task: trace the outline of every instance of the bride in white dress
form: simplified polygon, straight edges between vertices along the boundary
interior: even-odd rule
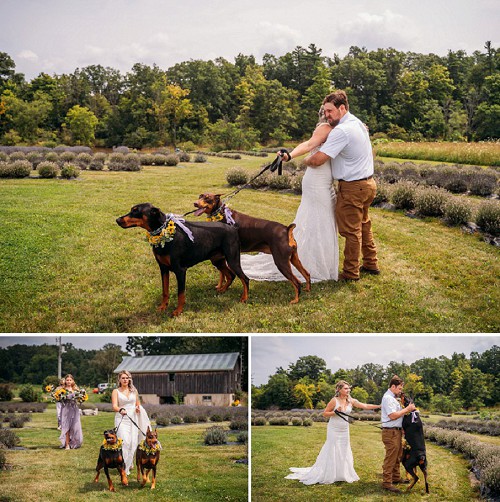
[[[377,409],[381,406],[362,403],[350,397],[350,385],[344,381],[339,381],[336,385],[336,394],[328,404],[323,414],[326,417],[330,417],[327,428],[327,438],[313,466],[306,468],[290,468],[291,473],[285,478],[290,479],[295,479],[307,485],[318,484],[331,484],[338,481],[353,482],[360,479],[354,469],[353,457],[350,444],[349,425],[347,418],[336,414],[336,410],[350,415],[353,406],[363,409]]]
[[[121,371],[118,375],[118,388],[114,389],[112,393],[112,403],[113,409],[116,413],[115,418],[115,427],[118,427],[117,436],[123,440],[122,449],[125,463],[126,473],[128,476],[135,462],[135,453],[139,442],[143,440],[144,436],[127,416],[130,416],[144,434],[150,426],[150,421],[145,410],[140,404],[138,390],[134,387],[131,375],[128,371]]]
[[[338,279],[338,271],[339,255],[337,229],[335,214],[335,196],[330,161],[318,167],[307,167],[302,182],[302,197],[294,222],[296,226],[293,232],[297,243],[298,254],[301,262],[310,273],[312,282]],[[243,270],[248,277],[255,280],[279,281],[286,280],[277,268],[271,255],[262,253],[257,255],[241,254],[241,262]],[[325,120],[320,108],[320,121],[310,139],[302,143],[289,153],[284,160],[288,161],[295,157],[300,156],[319,148],[326,139],[332,128]],[[294,274],[301,278],[300,273],[293,267]]]

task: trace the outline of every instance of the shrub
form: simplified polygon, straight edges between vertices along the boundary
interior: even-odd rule
[[[207,162],[207,157],[201,154],[197,154],[194,158],[194,162],[197,163],[203,163]]]
[[[106,153],[102,152],[98,152],[93,155],[93,161],[98,161],[104,163],[105,163],[106,160],[108,155]]]
[[[222,416],[219,414],[212,414],[210,417],[210,421],[215,422],[222,422],[223,420]]]
[[[131,151],[130,150],[127,146],[119,146],[113,148],[113,153],[123,154],[127,154]]]
[[[29,176],[32,170],[32,165],[29,161],[25,160],[17,160],[11,163],[4,162],[0,162],[0,178],[24,178]]]
[[[74,152],[68,151],[63,151],[59,156],[60,160],[63,162],[71,162],[76,159],[76,155]]]
[[[302,182],[304,174],[305,173],[298,173],[293,176],[292,176],[290,181],[291,189],[297,194],[302,194]]]
[[[402,181],[395,184],[392,190],[391,196],[391,200],[394,205],[397,209],[401,209],[408,210],[413,209],[415,205],[416,194],[418,189],[418,185],[412,182],[406,181]]]
[[[168,416],[162,415],[158,415],[155,419],[157,425],[165,426],[169,425],[170,421],[170,419]]]
[[[25,153],[21,151],[15,151],[9,155],[9,158],[11,162],[19,160],[26,160],[27,158]]]
[[[59,155],[54,151],[49,151],[45,156],[45,161],[49,162],[53,162],[58,163],[59,161]]]
[[[466,199],[459,197],[450,197],[447,201],[444,206],[444,218],[445,222],[452,226],[456,226],[465,224],[472,219],[472,209],[470,203]]]
[[[8,429],[1,429],[0,427],[0,446],[3,446],[2,445],[6,448],[11,449],[20,444],[20,438],[12,431]]]
[[[73,164],[68,163],[64,164],[61,170],[61,177],[67,179],[75,178],[79,177],[80,173],[80,168]]]
[[[258,178],[252,179],[261,171],[256,171],[249,176],[249,179],[253,181],[250,182],[250,186],[255,189],[261,188],[263,187],[267,187],[269,183],[269,179],[270,175],[269,171],[264,172],[264,173],[257,177]],[[302,190],[302,188],[300,185],[300,190]]]
[[[100,171],[104,169],[104,161],[97,159],[94,158],[90,163],[88,166],[89,170],[96,171]]]
[[[33,167],[31,168],[36,169],[38,165],[38,164],[44,160],[43,154],[41,152],[37,152],[33,151],[34,152],[30,152],[26,155],[26,159],[31,163]],[[0,160],[2,160],[1,158],[0,156]]]
[[[256,426],[265,426],[267,423],[267,421],[265,417],[256,417],[254,420],[253,424]]]
[[[432,187],[420,190],[416,192],[415,201],[415,208],[418,213],[423,216],[442,216],[444,212],[444,207],[449,197],[449,193],[445,189],[433,188]]]
[[[497,495],[500,494],[500,462],[497,457],[497,461],[491,465],[485,468],[481,473],[481,481],[484,486],[487,490],[487,494],[489,499],[491,496],[491,500],[498,500]]]
[[[240,431],[237,436],[237,438],[236,438],[238,443],[247,444],[248,440],[248,432],[246,431]]]
[[[298,417],[292,417],[291,422],[293,426],[301,426],[303,422],[302,418]]]
[[[208,422],[208,415],[204,414],[200,414],[198,417],[198,422]]]
[[[150,166],[154,164],[154,158],[156,157],[152,154],[144,154],[140,157],[141,163],[142,165],[146,165]]]
[[[153,161],[154,165],[166,165],[166,155],[160,154],[155,154],[154,157]]]
[[[313,425],[313,420],[310,418],[305,418],[302,423],[302,425],[308,427]]]
[[[472,195],[484,196],[488,196],[495,192],[497,184],[497,180],[496,176],[492,173],[475,173],[471,178],[469,184],[469,190]]]
[[[269,176],[269,187],[276,190],[280,190],[291,189],[291,184],[290,175],[286,173],[281,174],[283,175],[273,175]]]
[[[230,186],[235,186],[242,185],[247,183],[248,177],[247,171],[241,168],[233,167],[227,171],[226,175],[226,179]]]
[[[183,418],[183,422],[187,424],[188,423],[197,423],[198,421],[198,419],[196,415],[192,414],[186,414]]]
[[[108,169],[112,171],[118,171],[123,170],[123,168],[125,156],[123,153],[113,153],[109,155],[108,162]]]
[[[0,401],[9,401],[13,400],[14,394],[12,390],[12,385],[7,383],[8,384],[0,384]]]
[[[42,398],[42,393],[32,385],[23,385],[20,389],[19,393],[19,397],[25,402],[40,402]]]
[[[178,153],[178,158],[179,162],[190,162],[191,158],[191,156],[186,152],[183,151]]]
[[[177,425],[182,423],[182,418],[180,416],[176,415],[175,415],[171,417],[170,422],[173,424]]]
[[[248,428],[248,424],[246,420],[244,419],[235,419],[230,422],[229,428],[232,430],[247,430]]]
[[[178,162],[179,164],[179,159],[177,155],[174,154],[170,154],[165,157],[165,165],[170,166],[177,166]]]
[[[465,193],[468,189],[468,185],[467,180],[464,174],[460,172],[456,172],[451,174],[449,178],[444,183],[444,188],[449,191],[453,193]]]
[[[485,232],[493,235],[494,236],[500,236],[500,203],[496,201],[488,201],[482,203],[479,208],[476,217],[476,224]]]
[[[204,432],[204,443],[207,445],[217,445],[226,444],[227,440],[227,432],[220,426],[213,426],[209,428]]]
[[[6,456],[4,450],[0,448],[0,470],[2,470],[5,468],[6,462]]]
[[[380,181],[377,184],[377,189],[375,197],[372,203],[372,205],[377,205],[385,203],[389,201],[390,199],[390,189],[388,184],[384,182]]]
[[[15,416],[10,419],[10,427],[13,428],[23,428],[25,423],[25,419],[21,416]]]
[[[284,416],[276,416],[278,417],[274,417],[270,418],[269,423],[269,425],[273,425],[286,426],[289,424],[289,420],[288,417]]]
[[[6,152],[0,151],[0,162],[7,162],[9,160],[9,156]]]
[[[53,178],[57,177],[59,169],[58,165],[54,162],[50,161],[44,161],[39,164],[37,169],[38,173],[41,178]]]

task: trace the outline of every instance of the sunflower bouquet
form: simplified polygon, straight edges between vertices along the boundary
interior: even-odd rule
[[[49,394],[54,402],[62,402],[67,400],[68,398],[69,391],[66,389],[62,387],[58,387]]]
[[[52,400],[56,402],[75,401],[80,404],[88,400],[88,394],[84,388],[79,388],[73,391],[70,391],[62,387],[60,387],[51,393]]]

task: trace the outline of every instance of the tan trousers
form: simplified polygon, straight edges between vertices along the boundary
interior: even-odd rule
[[[386,487],[391,486],[393,482],[401,481],[400,467],[400,463],[402,456],[402,430],[398,430],[390,428],[382,428],[382,439],[385,449],[385,456],[383,466],[383,486]]]
[[[376,184],[373,178],[368,180],[349,182],[340,181],[337,194],[336,211],[337,222],[340,235],[345,238],[343,273],[349,278],[359,279],[360,255],[362,254],[364,266],[369,269],[378,269],[377,251],[373,238],[370,218],[368,212],[370,206],[376,194]]]

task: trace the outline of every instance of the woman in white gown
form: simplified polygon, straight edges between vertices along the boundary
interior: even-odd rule
[[[115,427],[118,427],[117,436],[123,440],[122,447],[126,470],[126,474],[129,475],[135,461],[135,454],[138,444],[144,437],[142,432],[146,432],[150,422],[146,412],[140,404],[138,390],[134,387],[131,375],[128,371],[121,371],[118,376],[118,388],[114,389],[112,393],[112,403],[113,409],[116,413],[115,418]],[[136,423],[141,431],[135,426],[128,416]]]
[[[289,479],[296,479],[306,485],[319,484],[331,484],[338,481],[353,482],[360,479],[354,469],[352,450],[350,445],[349,424],[346,417],[336,415],[336,410],[349,414],[353,406],[363,409],[377,409],[381,406],[362,403],[350,397],[350,385],[344,381],[339,381],[336,385],[336,393],[325,409],[323,415],[329,418],[327,429],[327,438],[313,466],[306,468],[290,468],[292,473],[285,477]]]
[[[296,226],[293,232],[297,243],[298,255],[303,265],[310,273],[312,282],[338,279],[338,271],[339,255],[337,229],[335,214],[335,192],[333,188],[333,178],[329,161],[318,167],[307,167],[302,182],[302,197],[294,222]],[[286,280],[277,268],[271,255],[262,253],[257,255],[241,255],[241,264],[246,275],[251,279],[258,280],[277,281]],[[302,143],[290,152],[284,160],[288,161],[295,157],[300,156],[319,148],[326,139],[332,128],[325,120],[321,107],[320,112],[320,121],[310,139]],[[300,279],[301,275],[294,267],[294,272]]]

